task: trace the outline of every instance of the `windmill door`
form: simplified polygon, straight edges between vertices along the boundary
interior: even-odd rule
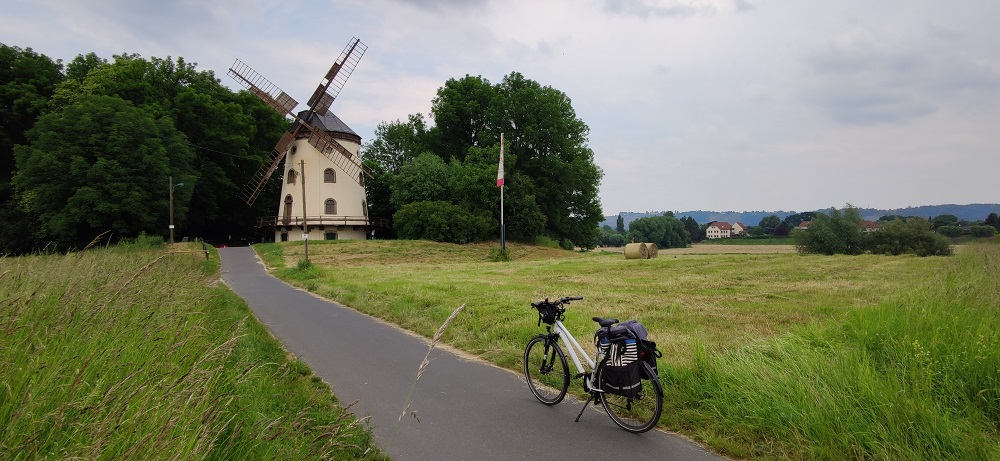
[[[288,225],[291,219],[292,211],[293,200],[291,194],[285,196],[284,203],[284,207],[282,221],[283,225]]]

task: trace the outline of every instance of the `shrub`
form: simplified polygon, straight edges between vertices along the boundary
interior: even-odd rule
[[[997,234],[997,230],[993,226],[987,225],[975,225],[971,227],[971,235],[974,237],[992,237]]]
[[[911,218],[906,221],[896,219],[884,224],[880,230],[871,234],[869,244],[870,251],[874,254],[888,254],[892,255],[907,254],[915,254],[919,256],[942,256],[951,255],[952,251],[947,239],[931,230],[932,223],[922,218]]]
[[[559,242],[547,236],[538,236],[535,240],[535,245],[550,248],[560,248]]]
[[[141,232],[136,238],[132,239],[125,238],[119,241],[119,245],[140,250],[145,250],[159,248],[165,246],[165,239],[161,236],[151,236]]]
[[[945,237],[956,238],[961,236],[963,232],[959,226],[953,225],[945,225],[937,228],[937,232]]]
[[[420,239],[461,244],[482,241],[488,238],[499,225],[490,217],[486,215],[475,215],[460,207],[443,201],[426,201],[407,204],[393,215],[394,224],[400,238],[413,240]]]

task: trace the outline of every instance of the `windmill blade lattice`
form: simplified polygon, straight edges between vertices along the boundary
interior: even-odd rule
[[[317,114],[326,115],[333,100],[337,97],[366,51],[368,47],[358,39],[353,38],[327,73],[323,81],[310,99],[308,104]]]
[[[316,129],[308,124],[314,114],[326,115],[333,101],[337,97],[368,48],[357,37],[352,39],[327,73],[308,103],[309,108],[304,119],[292,112],[298,103],[275,85],[241,61],[237,59],[227,73],[280,114],[293,117],[296,121],[290,130],[283,135],[272,152],[270,164],[263,164],[237,196],[251,206],[268,180],[284,158],[292,142],[304,135],[308,135],[308,142],[344,171],[355,181],[363,185],[362,174],[371,177],[371,174],[350,151],[321,129]]]
[[[283,115],[292,115],[292,111],[298,103],[275,85],[238,59],[237,59],[227,73],[252,93],[257,96],[279,113]]]

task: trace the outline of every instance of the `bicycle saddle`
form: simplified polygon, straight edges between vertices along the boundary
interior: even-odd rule
[[[598,323],[602,327],[609,327],[619,322],[619,320],[614,318],[609,318],[593,317],[592,320]]]

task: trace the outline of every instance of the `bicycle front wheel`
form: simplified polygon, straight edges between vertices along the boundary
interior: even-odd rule
[[[607,413],[616,424],[625,430],[636,433],[643,433],[654,427],[658,421],[662,411],[663,395],[662,389],[657,380],[642,380],[642,389],[635,397],[626,397],[605,392],[601,394],[601,401]],[[602,383],[605,367],[601,366],[598,374],[598,383]]]
[[[560,402],[566,394],[570,378],[568,365],[564,353],[556,342],[548,339],[543,334],[532,339],[526,347],[524,355],[524,371],[527,383],[534,396],[541,402],[548,405],[554,405]]]

